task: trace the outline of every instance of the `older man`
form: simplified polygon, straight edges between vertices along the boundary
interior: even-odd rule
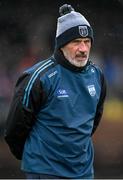
[[[99,67],[92,63],[89,58],[90,50],[93,43],[93,32],[89,23],[81,13],[75,11],[70,5],[64,4],[60,9],[60,16],[57,23],[56,42],[55,50],[53,56],[46,60],[42,61],[25,71],[18,80],[16,85],[13,99],[8,116],[5,138],[9,146],[11,151],[17,159],[22,159],[22,164],[21,168],[26,174],[28,179],[42,179],[71,178],[75,179],[94,178],[94,172],[93,168],[94,152],[91,138],[97,127],[102,116],[103,108],[106,92],[106,87],[104,77]]]

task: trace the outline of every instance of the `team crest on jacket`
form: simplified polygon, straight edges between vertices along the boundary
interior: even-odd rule
[[[96,92],[95,86],[93,85],[89,85],[88,88],[89,93],[91,96],[95,96]]]
[[[87,26],[79,26],[79,34],[83,37],[89,36],[88,35],[88,30]]]

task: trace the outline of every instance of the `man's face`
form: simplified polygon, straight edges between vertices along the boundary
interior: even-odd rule
[[[85,66],[88,60],[90,52],[91,44],[91,39],[89,38],[78,38],[74,40],[68,43],[68,44],[61,48],[62,51],[66,59],[72,64],[78,67],[82,67]]]

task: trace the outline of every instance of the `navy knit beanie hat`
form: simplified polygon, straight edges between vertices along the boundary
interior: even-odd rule
[[[93,43],[93,31],[89,23],[83,15],[78,12],[77,12],[73,9],[71,5],[65,4],[59,8],[59,12],[60,16],[58,19],[57,23],[57,27],[55,43],[55,48],[58,49],[62,47],[69,42],[77,38],[83,37],[83,38],[87,37],[91,38],[91,39]]]

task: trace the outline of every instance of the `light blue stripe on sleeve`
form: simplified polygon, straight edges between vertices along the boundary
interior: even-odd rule
[[[54,63],[55,62],[53,62],[50,60],[46,62],[35,71],[32,76],[27,85],[26,89],[25,90],[25,94],[23,99],[23,103],[27,108],[28,105],[30,92],[33,85],[33,84],[40,73],[48,67]]]

